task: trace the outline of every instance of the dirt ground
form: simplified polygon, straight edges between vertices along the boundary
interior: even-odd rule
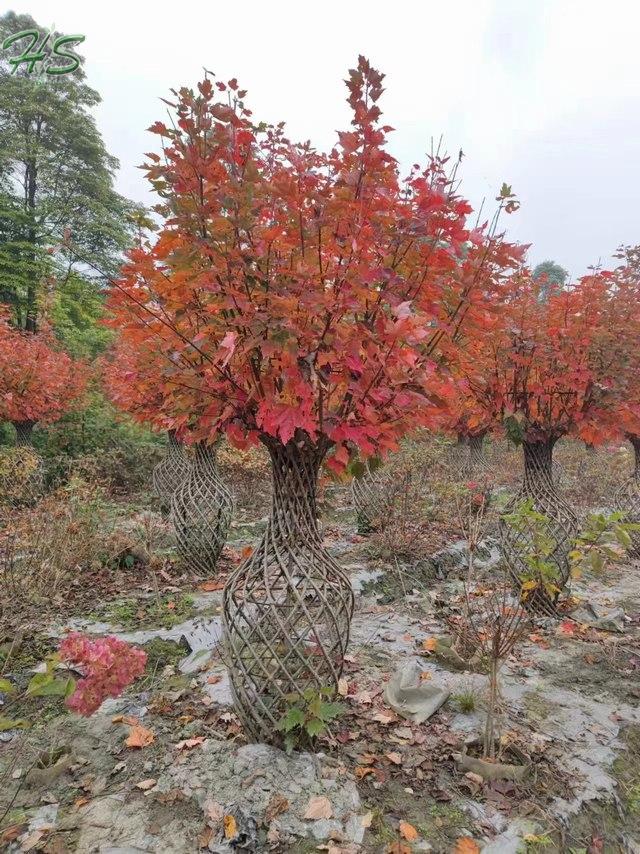
[[[143,646],[148,654],[146,674],[120,699],[107,701],[94,716],[84,719],[66,713],[61,698],[40,698],[10,712],[33,722],[29,729],[0,732],[0,848],[10,851],[80,852],[313,851],[406,854],[413,851],[506,853],[520,851],[578,852],[640,852],[640,563],[629,561],[597,577],[583,576],[572,588],[574,614],[587,602],[614,618],[607,631],[582,620],[543,621],[532,627],[505,665],[501,680],[501,741],[504,761],[526,768],[524,778],[489,780],[469,770],[464,758],[476,757],[485,719],[486,674],[457,669],[433,640],[447,635],[451,619],[462,612],[462,547],[454,541],[444,546],[450,559],[433,564],[391,560],[367,538],[358,536],[346,489],[330,493],[331,512],[325,520],[326,544],[349,572],[356,595],[356,609],[340,692],[343,711],[309,753],[288,755],[263,745],[248,745],[233,710],[228,679],[219,648],[221,591],[224,574],[258,538],[262,525],[237,521],[219,578],[162,578],[154,592],[147,576],[124,571],[119,585],[79,599],[81,604],[24,632],[19,643],[5,638],[3,674],[23,685],[66,628],[113,634]],[[385,687],[394,672],[413,667],[422,682],[448,691],[448,700],[426,721],[417,725],[396,714],[385,701]],[[496,549],[485,542],[485,571],[491,573]],[[127,740],[142,730],[144,746],[127,746]],[[230,815],[237,824],[235,835],[224,832]]]

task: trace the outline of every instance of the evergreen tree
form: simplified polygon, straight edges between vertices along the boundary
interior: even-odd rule
[[[15,323],[31,332],[36,330],[39,307],[49,275],[67,280],[75,268],[99,290],[102,275],[115,272],[120,263],[122,251],[128,243],[137,212],[134,206],[114,190],[114,176],[119,163],[106,150],[90,110],[100,102],[99,94],[87,85],[81,64],[73,73],[58,75],[39,75],[22,64],[15,70],[8,57],[19,54],[25,46],[22,40],[1,53],[0,60],[0,300],[13,306]],[[9,12],[0,18],[0,44],[8,36],[25,29],[39,27],[30,16]],[[66,244],[68,237],[73,248],[51,254],[52,247]]]

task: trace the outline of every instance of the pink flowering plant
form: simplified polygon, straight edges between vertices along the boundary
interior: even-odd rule
[[[88,716],[97,710],[105,699],[117,697],[144,672],[147,656],[144,651],[112,636],[103,638],[93,639],[79,633],[70,633],[62,643],[59,650],[61,660],[69,662],[84,675],[75,685],[75,690],[66,700],[66,705],[78,714]]]
[[[26,689],[20,696],[16,696],[16,686],[7,678],[0,678],[0,694],[8,696],[9,702],[3,702],[2,711],[7,712],[13,703],[24,697],[63,697],[68,708],[81,715],[89,716],[97,710],[105,699],[117,697],[144,672],[147,656],[144,651],[114,637],[93,638],[77,633],[71,633],[63,640],[57,653],[48,657],[44,671],[36,674],[32,677]],[[30,726],[29,721],[0,714],[0,732]],[[60,675],[59,665],[62,661],[81,674],[81,678],[77,680],[67,673]]]

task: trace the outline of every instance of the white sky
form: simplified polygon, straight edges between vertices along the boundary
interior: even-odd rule
[[[395,128],[391,149],[404,165],[423,160],[431,138],[443,134],[449,152],[465,151],[462,192],[477,206],[485,195],[491,201],[503,180],[511,184],[522,202],[522,210],[504,221],[512,238],[532,244],[530,263],[553,257],[576,277],[601,258],[606,264],[618,243],[640,243],[640,51],[640,4],[635,0],[394,0],[325,0],[314,4],[298,0],[246,0],[242,3],[187,0],[112,0],[106,4],[84,0],[30,0],[12,5],[16,12],[29,12],[43,28],[52,24],[63,33],[83,33],[87,80],[104,98],[96,114],[108,149],[120,159],[119,192],[147,204],[151,202],[142,173],[135,168],[157,144],[145,128],[164,116],[165,106],[158,100],[172,87],[196,84],[204,66],[225,80],[236,76],[256,117],[272,121],[286,120],[291,138],[310,139],[319,147],[328,147],[349,119],[342,80],[360,52],[387,75],[381,105],[387,122]]]

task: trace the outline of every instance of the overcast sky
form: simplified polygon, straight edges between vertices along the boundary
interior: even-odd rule
[[[531,243],[530,263],[552,257],[577,276],[601,258],[606,265],[618,243],[640,243],[640,56],[638,50],[640,3],[634,0],[447,0],[327,0],[312,4],[297,0],[253,0],[220,2],[120,0],[97,4],[86,0],[29,0],[12,8],[29,13],[44,27],[54,24],[61,33],[84,33],[87,81],[100,92],[104,102],[95,112],[108,149],[120,159],[119,191],[135,200],[151,203],[142,174],[136,167],[157,143],[144,129],[165,113],[160,99],[172,87],[195,84],[206,67],[224,79],[237,77],[257,118],[286,120],[291,138],[310,139],[319,147],[329,147],[348,120],[343,77],[360,52],[387,75],[381,104],[387,122],[393,126],[392,150],[404,166],[423,159],[431,138],[443,134],[449,152],[465,151],[462,192],[477,206],[484,196],[492,201],[502,181],[512,184],[523,205],[520,211],[504,220],[513,239]]]

